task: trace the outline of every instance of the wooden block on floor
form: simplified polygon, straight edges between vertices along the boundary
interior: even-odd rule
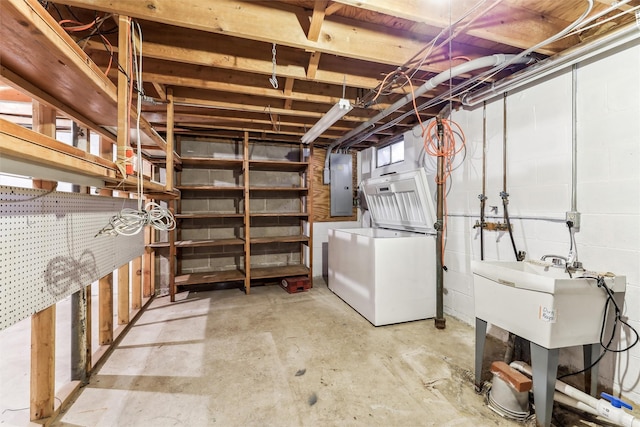
[[[497,376],[512,386],[517,392],[523,392],[531,390],[532,386],[532,381],[530,378],[501,361],[494,361],[491,365],[490,369],[491,373]]]
[[[294,277],[286,278],[281,281],[281,286],[289,293],[294,293],[303,292],[309,290],[311,286],[311,282],[307,276],[298,276]]]

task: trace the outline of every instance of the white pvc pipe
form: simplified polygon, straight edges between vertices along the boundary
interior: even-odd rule
[[[554,400],[560,403],[591,414],[596,416],[599,415],[596,409],[590,406],[585,403],[578,400],[556,391],[554,394]]]
[[[626,412],[621,408],[617,408],[611,405],[611,403],[603,399],[598,399],[583,392],[557,379],[554,387],[557,391],[554,395],[554,399],[557,401],[587,412],[604,418],[611,422],[624,427],[640,427],[640,419],[634,417],[633,415]],[[520,361],[514,361],[509,366],[531,377],[533,376],[532,369],[528,364]]]

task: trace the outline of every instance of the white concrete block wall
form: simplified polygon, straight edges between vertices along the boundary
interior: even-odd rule
[[[580,63],[577,71],[578,93],[577,209],[581,214],[582,225],[576,236],[579,258],[589,270],[610,271],[627,276],[627,290],[624,314],[629,323],[640,331],[640,79],[640,46],[636,45]],[[571,70],[567,69],[507,96],[507,190],[510,195],[508,208],[511,216],[543,217],[549,220],[512,219],[517,249],[526,251],[528,259],[539,259],[542,255],[554,253],[565,255],[569,252],[569,233],[564,221],[565,214],[571,207],[571,93],[572,81]],[[472,226],[479,217],[479,195],[482,191],[482,105],[474,108],[454,112],[453,119],[461,125],[467,137],[466,157],[463,164],[454,171],[447,205],[449,214],[445,263],[449,269],[445,274],[445,312],[473,325],[474,316],[473,285],[470,261],[480,259],[479,231]],[[487,135],[487,179],[486,183],[487,215],[491,215],[490,206],[497,206],[497,218],[487,219],[493,222],[502,221],[503,209],[499,194],[503,187],[503,98],[499,97],[486,104]],[[600,380],[630,400],[640,403],[640,344],[629,352],[617,355],[610,354],[602,361]],[[485,259],[515,260],[508,233],[487,232],[485,236]],[[417,161],[422,140],[405,133],[407,159],[404,163],[387,168],[384,172],[412,169],[420,166]],[[579,348],[561,351],[561,364],[582,368],[582,356]],[[372,174],[379,172],[372,166]]]

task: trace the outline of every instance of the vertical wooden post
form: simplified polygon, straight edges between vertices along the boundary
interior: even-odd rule
[[[174,102],[173,89],[168,87],[167,92],[167,121],[166,140],[167,144],[166,159],[166,182],[165,187],[166,191],[173,191],[174,187],[174,152],[175,148],[174,137]]]
[[[55,343],[56,309],[55,304],[33,315],[31,321],[31,361],[30,384],[30,420],[36,420],[46,418],[52,415],[54,411],[55,395]],[[42,104],[34,102],[33,107],[33,129],[52,138],[56,138],[56,110]],[[57,182],[33,180],[33,187],[48,190],[56,189]]]
[[[314,195],[313,180],[313,166],[314,144],[313,141],[308,148],[309,150],[309,155],[307,159],[308,165],[304,173],[305,177],[306,185],[308,188],[307,194],[305,198],[306,206],[302,207],[308,215],[307,219],[309,242],[308,241],[309,273],[308,277],[311,284],[313,284],[313,239],[314,223],[313,200]]]
[[[72,294],[71,311],[71,379],[86,382],[88,376],[87,365],[87,342],[91,340],[86,336],[90,336],[90,330],[88,327],[87,317],[88,313],[87,306],[87,293],[90,293],[90,286],[82,289]]]
[[[53,305],[48,308],[32,316],[31,333],[31,374],[30,381],[31,385],[30,408],[30,420],[36,420],[46,418],[52,415],[54,410],[55,388],[55,326],[56,306]]]
[[[85,336],[86,340],[85,348],[86,356],[84,360],[86,364],[85,367],[85,371],[87,376],[84,380],[88,382],[89,374],[92,370],[92,293],[91,291],[93,287],[89,286],[85,288],[86,304],[86,330],[87,332]]]
[[[132,288],[131,297],[131,308],[135,310],[140,309],[142,305],[142,264],[143,256],[139,256],[141,257],[134,258],[131,263],[132,269],[132,277],[131,284]]]
[[[110,273],[99,280],[99,296],[98,300],[99,308],[99,345],[110,345],[113,341],[113,273]]]
[[[244,134],[243,147],[243,176],[244,180],[243,184],[244,190],[244,215],[245,263],[245,274],[244,285],[246,294],[250,293],[251,266],[250,257],[251,248],[250,239],[250,213],[249,168],[249,134],[245,130]]]
[[[132,75],[130,56],[131,54],[130,33],[130,18],[120,14],[118,22],[118,65],[123,69],[118,74],[117,94],[118,106],[117,150],[118,161],[124,162],[126,159],[126,150],[129,146],[131,108],[130,101],[130,86],[134,83],[128,80]]]
[[[167,88],[167,128],[166,137],[167,141],[166,156],[166,178],[165,191],[173,191],[174,187],[174,132],[174,100],[172,88]],[[176,266],[176,249],[175,245],[177,230],[169,231],[169,285],[170,301],[174,303],[176,290],[175,277],[177,271]],[[170,210],[174,215],[176,211],[176,205],[175,200],[170,200],[169,205]]]
[[[170,301],[175,302],[176,284],[175,286],[176,265],[176,248],[175,244],[177,231],[176,229],[168,232],[169,234],[169,285]],[[175,210],[176,200],[170,200],[169,203],[171,213],[175,214]]]
[[[155,276],[154,274],[155,270],[154,263],[154,250],[147,246],[154,242],[154,230],[150,227],[146,227],[144,231],[145,235],[145,243],[146,247],[143,262],[143,297],[148,298],[152,296],[154,285]]]
[[[118,324],[123,325],[129,323],[129,317],[130,311],[129,304],[130,300],[129,289],[129,263],[127,263],[118,268],[118,297],[117,295],[118,303]]]
[[[33,130],[36,132],[46,135],[55,139],[56,137],[56,110],[43,104],[34,101],[32,110]]]

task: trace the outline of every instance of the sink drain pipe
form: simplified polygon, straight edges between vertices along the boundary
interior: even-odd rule
[[[556,380],[554,398],[558,402],[606,419],[610,422],[622,427],[640,427],[640,420],[629,413],[625,412],[623,408],[632,409],[630,405],[613,396],[606,393],[602,393],[603,399],[598,399],[583,392],[559,380]],[[509,366],[520,372],[532,377],[533,374],[531,366],[521,361],[514,361]]]

